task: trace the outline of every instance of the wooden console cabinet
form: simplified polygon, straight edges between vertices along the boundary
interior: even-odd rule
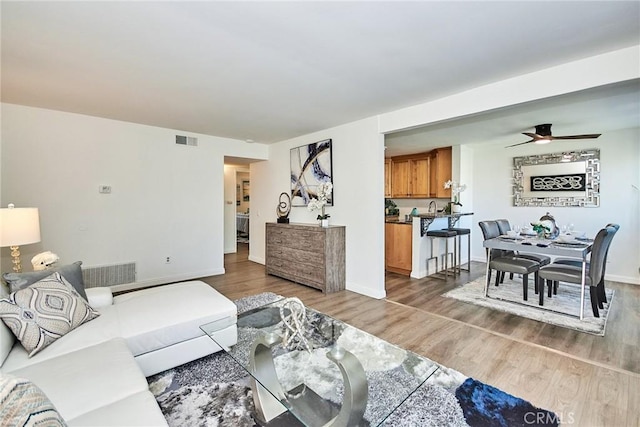
[[[345,236],[346,230],[344,226],[332,226],[324,228],[317,225],[266,223],[266,273],[319,289],[327,293],[345,290]]]

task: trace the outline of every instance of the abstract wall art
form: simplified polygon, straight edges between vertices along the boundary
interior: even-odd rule
[[[332,162],[332,139],[328,139],[321,141],[290,149],[291,186],[291,206],[306,206],[312,198],[317,197],[317,189],[318,185],[324,182],[331,182],[333,185]],[[333,191],[327,205],[333,206]]]

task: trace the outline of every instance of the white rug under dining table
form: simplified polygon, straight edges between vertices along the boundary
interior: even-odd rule
[[[523,301],[522,290],[522,279],[515,277],[513,281],[506,277],[503,283],[496,287],[493,280],[489,287],[489,298],[484,296],[484,276],[473,281],[456,288],[442,295],[443,296],[539,321],[604,337],[607,318],[614,294],[614,290],[606,289],[606,294],[608,303],[604,304],[604,309],[600,309],[600,318],[594,317],[592,312],[589,291],[586,290],[584,314],[584,320],[579,320],[580,298],[580,286],[560,282],[558,293],[549,298],[545,291],[544,306],[538,306],[538,297],[534,292],[533,279],[529,279],[528,301]]]

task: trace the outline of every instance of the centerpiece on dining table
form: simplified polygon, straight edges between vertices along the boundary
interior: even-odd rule
[[[554,239],[559,236],[559,231],[554,218],[548,211],[544,216],[541,217],[539,221],[531,222],[532,229],[536,232],[537,237],[540,239]]]

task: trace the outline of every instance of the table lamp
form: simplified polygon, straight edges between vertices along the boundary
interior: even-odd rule
[[[22,270],[20,258],[19,246],[39,242],[41,238],[40,236],[39,213],[37,208],[15,208],[13,204],[9,204],[8,208],[0,208],[0,247],[10,247],[14,272],[18,273]]]

